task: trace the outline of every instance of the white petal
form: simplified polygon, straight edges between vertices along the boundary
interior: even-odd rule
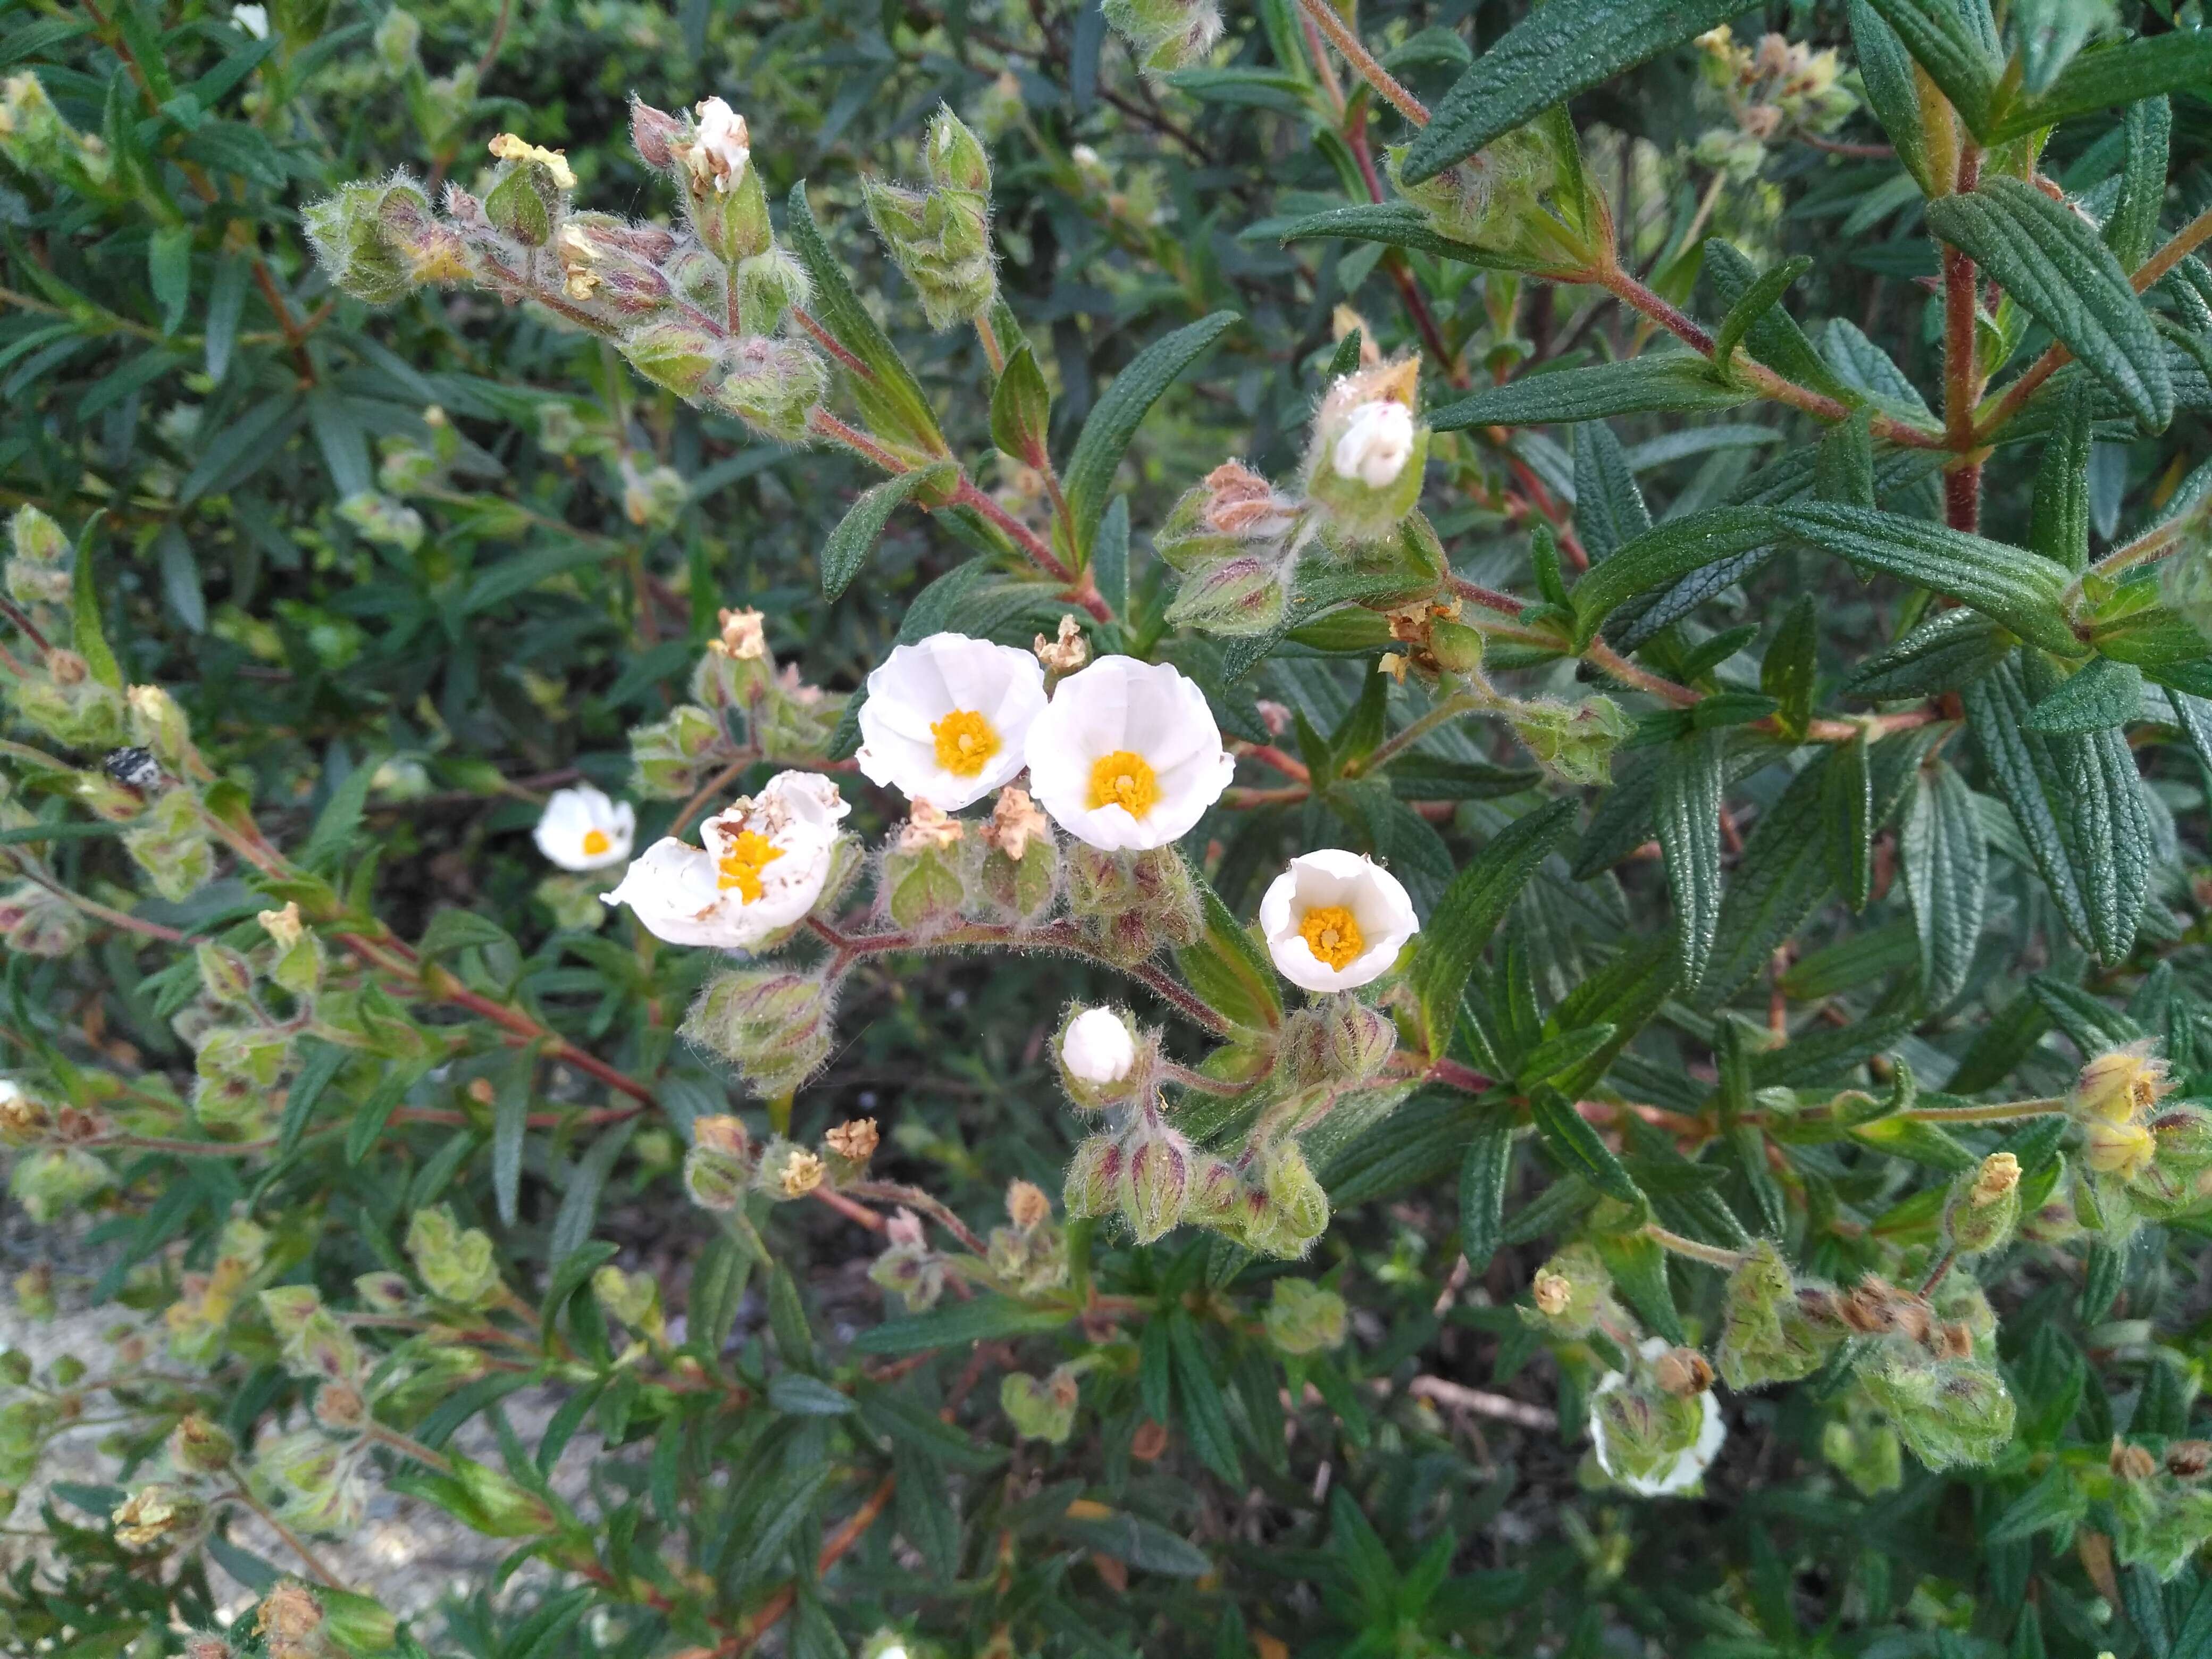
[[[1298,856],[1271,885],[1262,901],[1259,920],[1273,963],[1285,976],[1308,991],[1323,994],[1352,989],[1370,982],[1391,969],[1405,943],[1419,930],[1419,921],[1401,883],[1370,859],[1340,849],[1322,849]],[[1362,934],[1362,951],[1341,968],[1333,968],[1316,957],[1300,930],[1306,912],[1324,906],[1350,908]]]
[[[1105,850],[1138,850],[1168,845],[1188,832],[1227,787],[1234,774],[1234,759],[1222,749],[1219,730],[1196,686],[1170,665],[1149,665],[1127,657],[1108,655],[1059,684],[1046,710],[1030,725],[1026,749],[1032,795],[1054,819],[1079,839]],[[1140,821],[1118,805],[1093,808],[1089,804],[1091,773],[1097,761],[1123,749],[1139,754],[1152,767],[1160,797]]]
[[[1045,706],[1042,668],[1031,653],[945,632],[898,647],[869,676],[867,697],[859,714],[864,745],[856,757],[870,781],[951,811],[964,807],[1010,781],[1022,769],[1028,729]],[[981,714],[999,735],[1000,747],[972,777],[950,771],[938,763],[933,726],[956,710]]]
[[[1123,1018],[1111,1008],[1094,1007],[1085,1010],[1070,1022],[1062,1040],[1061,1056],[1071,1074],[1087,1082],[1102,1085],[1121,1081],[1128,1076],[1135,1063],[1135,1043]]]
[[[673,838],[663,838],[630,866],[622,882],[601,897],[609,905],[627,904],[647,932],[672,944],[733,948],[744,944],[744,927],[731,915],[710,854]]]

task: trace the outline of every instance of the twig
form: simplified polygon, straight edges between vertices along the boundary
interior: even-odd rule
[[[1326,0],[1299,0],[1302,10],[1346,59],[1352,68],[1416,127],[1425,126],[1430,119],[1429,112],[1420,100],[1388,73]]]
[[[1437,1405],[1496,1419],[1539,1431],[1556,1431],[1559,1426],[1558,1414],[1553,1410],[1498,1394],[1477,1389],[1426,1373],[1414,1377],[1405,1390],[1409,1396],[1431,1401]]]

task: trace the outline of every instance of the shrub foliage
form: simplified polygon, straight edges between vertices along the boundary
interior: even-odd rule
[[[2212,1201],[2212,992],[2203,816],[2212,761],[2212,40],[2196,0],[1441,0],[633,6],[81,1],[0,17],[0,487],[8,497],[0,896],[15,1349],[0,1355],[8,1650],[50,1656],[1191,1654],[2212,1655],[2212,1443],[2194,1435]],[[474,1540],[475,1577],[430,1607],[349,1546],[399,1500]]]

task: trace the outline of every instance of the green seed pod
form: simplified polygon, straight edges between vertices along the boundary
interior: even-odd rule
[[[1877,1358],[1861,1370],[1867,1390],[1895,1427],[1906,1447],[1931,1471],[1992,1463],[2013,1438],[2015,1405],[1995,1365],[1978,1358],[1938,1359],[1908,1340],[1893,1336],[1886,1340]]]
[[[1516,702],[1505,713],[1516,738],[1547,770],[1565,782],[1579,787],[1609,785],[1612,752],[1631,734],[1631,724],[1609,698],[1596,695],[1573,705],[1545,698]]]
[[[1263,1318],[1269,1340],[1285,1354],[1302,1355],[1334,1349],[1343,1343],[1346,1325],[1346,1307],[1340,1295],[1305,1279],[1279,1279],[1274,1281],[1271,1303]]]
[[[448,1207],[417,1210],[411,1220],[404,1244],[419,1275],[434,1297],[464,1307],[482,1308],[498,1299],[504,1288],[498,1273],[491,1238],[479,1229],[461,1230]]]
[[[1020,1437],[1040,1440],[1056,1445],[1065,1443],[1073,1432],[1079,1395],[1076,1376],[1062,1366],[1043,1380],[1023,1372],[1009,1373],[1002,1381],[1000,1397],[1001,1407]]]
[[[1540,1267],[1532,1279],[1531,1290],[1534,1315],[1549,1330],[1560,1336],[1577,1340],[1591,1334],[1613,1307],[1611,1279],[1594,1249],[1579,1242],[1558,1251]]]
[[[1809,1316],[1789,1267],[1772,1242],[1758,1241],[1727,1279],[1717,1362],[1720,1375],[1735,1389],[1747,1389],[1804,1377],[1817,1370],[1846,1332],[1837,1322],[1819,1322]]]
[[[42,1225],[51,1223],[111,1187],[114,1178],[104,1162],[90,1152],[76,1147],[39,1149],[17,1157],[9,1178],[9,1192],[31,1220]]]
[[[687,1191],[693,1202],[711,1212],[724,1212],[735,1209],[751,1188],[757,1161],[741,1120],[732,1115],[713,1115],[695,1119],[692,1127],[695,1141],[684,1161],[684,1176]]]
[[[1225,637],[1263,635],[1277,628],[1285,614],[1292,573],[1288,562],[1256,554],[1243,554],[1206,565],[1187,574],[1166,617],[1168,623]]]
[[[785,442],[800,442],[807,432],[807,416],[829,392],[828,369],[816,351],[796,340],[751,336],[727,343],[703,391],[708,402],[739,417],[763,435]]]

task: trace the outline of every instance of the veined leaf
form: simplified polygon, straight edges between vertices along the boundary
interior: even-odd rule
[[[1728,21],[1741,9],[1727,0],[1642,0],[1626,7],[1617,0],[1553,0],[1516,25],[1474,63],[1440,101],[1404,159],[1401,173],[1409,184],[1426,179],[1575,94]]]
[[[1907,51],[1957,111],[1972,133],[1987,142],[1990,138],[1992,108],[2003,66],[1991,43],[1967,21],[1956,0],[1869,0],[1869,4],[1891,27]]]
[[[1725,733],[1708,730],[1673,744],[1660,762],[1655,799],[1657,830],[1674,913],[1674,929],[1682,988],[1686,992],[1695,990],[1712,947],[1723,896],[1720,829]]]
[[[1613,608],[1631,596],[1662,585],[1708,565],[1771,548],[1782,537],[1771,508],[1731,506],[1662,523],[1630,542],[1585,574],[1571,595],[1577,615],[1576,645],[1585,647]]]
[[[1193,870],[1191,878],[1200,891],[1205,931],[1197,943],[1176,951],[1176,964],[1187,983],[1211,1006],[1239,1026],[1266,1030],[1280,1024],[1283,1010],[1277,976],[1271,963],[1201,875]]]
[[[2087,647],[2075,638],[2058,601],[2070,577],[2065,568],[2032,552],[1896,514],[1828,503],[1806,503],[1768,509],[1782,530],[1856,565],[1868,566],[1948,595],[1989,616],[2013,632],[2061,656],[2086,655]]]
[[[94,568],[91,544],[102,516],[97,513],[87,523],[78,538],[72,578],[72,641],[76,653],[83,659],[92,678],[119,692],[125,688],[122,670],[105,636],[100,618],[100,595]]]
[[[1930,696],[1962,688],[2004,659],[2014,647],[2011,635],[1977,611],[1961,608],[1941,612],[1883,651],[1863,661],[1844,684],[1844,696],[1871,702]]]
[[[2159,335],[2117,259],[2092,228],[2072,210],[2016,178],[1987,178],[1973,192],[1932,200],[1925,209],[1930,228],[1942,238],[1974,258],[2023,307],[2045,325],[2148,432],[2163,431],[2173,417],[2174,392]]]
[[[950,488],[959,475],[956,464],[940,463],[896,475],[862,492],[824,543],[819,561],[821,582],[825,598],[837,599],[863,568],[896,506],[922,492]]]
[[[1408,249],[1483,269],[1520,270],[1534,269],[1534,263],[1524,258],[1459,241],[1437,234],[1419,209],[1404,202],[1363,204],[1328,210],[1273,227],[1281,242],[1329,238],[1363,241]]]
[[[1593,562],[1601,561],[1650,528],[1651,519],[1628,457],[1610,428],[1600,421],[1578,425],[1574,440],[1575,524],[1580,540]]]
[[[2075,57],[2044,95],[2008,108],[1987,137],[1993,142],[2009,138],[2087,112],[2201,88],[2212,79],[2212,33],[2199,28],[2136,39]]]
[[[1079,546],[1070,551],[1079,564],[1087,561],[1091,545],[1111,493],[1113,479],[1138,425],[1163,393],[1240,318],[1238,313],[1220,310],[1149,345],[1122,369],[1093,408],[1079,438],[1065,474],[1064,488]]]
[[[1940,764],[1917,772],[1899,838],[1907,890],[1918,935],[1923,982],[1931,1007],[1939,1008],[1950,1003],[1965,987],[1981,929],[1987,882],[1987,851],[1979,817],[1967,786],[1949,766]]]
[[[1804,256],[1780,264],[1762,274],[1735,246],[1716,238],[1705,243],[1705,270],[1729,310],[1716,334],[1713,362],[1727,365],[1737,343],[1743,343],[1753,357],[1789,377],[1848,404],[1860,402],[1859,394],[1835,374],[1799,326],[1778,303],[1789,287],[1812,265]]]
[[[2121,726],[2141,717],[2142,676],[2138,668],[2099,655],[2033,706],[2025,723],[2029,730],[2049,735],[2079,735]]]
[[[813,289],[812,313],[860,367],[845,366],[856,402],[872,430],[894,443],[910,446],[934,457],[949,453],[927,398],[899,353],[855,294],[816,226],[803,181],[794,186],[787,200],[787,233],[809,276]]]
[[[1432,411],[1428,420],[1434,429],[1448,431],[1486,425],[1521,426],[1556,422],[1571,423],[1635,413],[1702,411],[1735,407],[1753,398],[1752,390],[1721,384],[1702,356],[1671,351],[1620,362],[1533,375],[1491,388]]]
[[[1459,1190],[1462,1252],[1473,1273],[1480,1274],[1502,1243],[1504,1209],[1512,1164],[1513,1129],[1510,1122],[1502,1121],[1479,1130],[1468,1146],[1461,1170]]]
[[[1870,110],[1888,137],[1906,171],[1925,192],[1928,184],[1920,106],[1910,56],[1898,35],[1866,0],[1850,0],[1850,33]]]
[[[1418,999],[1427,1052],[1439,1054],[1449,1040],[1468,976],[1505,909],[1562,836],[1576,812],[1573,800],[1556,799],[1513,822],[1494,836],[1452,882],[1419,939],[1408,975]]]
[[[1599,1191],[1624,1203],[1635,1204],[1642,1195],[1632,1177],[1590,1125],[1557,1089],[1540,1084],[1529,1095],[1530,1115],[1540,1138],[1569,1173],[1579,1176]]]
[[[2077,377],[2057,399],[2057,417],[2047,437],[2035,479],[2028,544],[2033,550],[2074,571],[2087,564],[2091,529],[2088,474],[2095,438],[2088,382]]]

